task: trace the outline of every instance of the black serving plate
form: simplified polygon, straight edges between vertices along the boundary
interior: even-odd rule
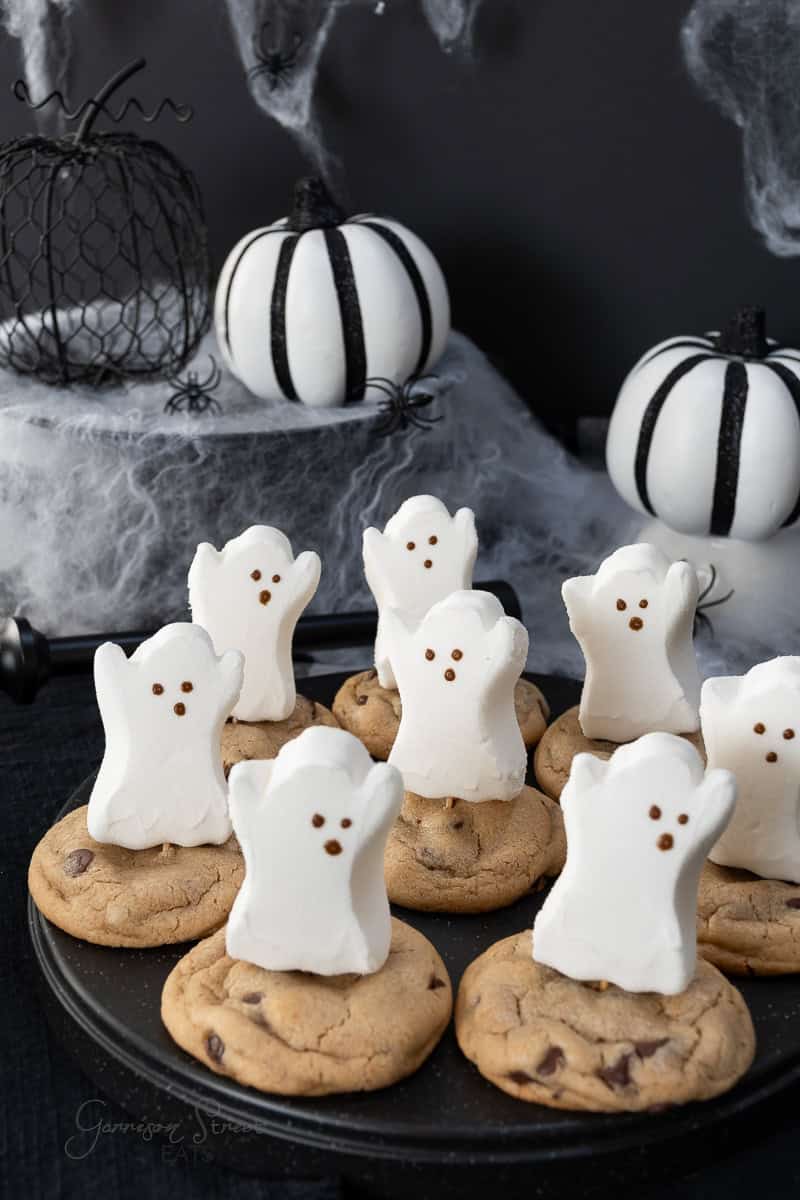
[[[171,1042],[158,1014],[163,981],[188,946],[148,950],[115,950],[78,941],[49,924],[29,901],[30,932],[46,985],[44,993],[49,1020],[87,1074],[137,1119],[170,1129],[153,1129],[166,1159],[219,1161],[270,1177],[344,1177],[347,1195],[371,1197],[486,1197],[489,1188],[501,1188],[503,1197],[603,1192],[686,1169],[719,1153],[757,1125],[755,1108],[780,1099],[778,1094],[800,1078],[800,979],[793,977],[739,982],[755,1021],[758,1045],[754,1066],[734,1090],[714,1100],[652,1114],[613,1116],[562,1112],[514,1100],[487,1083],[459,1052],[451,1026],[432,1056],[413,1077],[384,1091],[305,1100],[266,1095],[210,1072]],[[437,945],[456,987],[467,964],[495,941],[530,926],[542,901],[541,893],[485,916],[452,916],[396,911]],[[577,701],[578,688],[567,680],[537,678],[556,715]],[[303,693],[328,705],[345,676],[327,675],[303,679]],[[68,800],[61,815],[88,800],[91,778]]]

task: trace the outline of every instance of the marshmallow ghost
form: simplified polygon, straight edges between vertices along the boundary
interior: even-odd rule
[[[469,508],[460,508],[452,518],[443,503],[435,497],[424,495],[407,499],[387,523],[383,533],[372,527],[365,530],[363,537],[363,556],[366,579],[375,599],[378,610],[378,627],[375,645],[375,663],[381,687],[394,689],[397,685],[394,671],[388,654],[384,629],[384,614],[390,609],[396,609],[411,620],[421,620],[431,606],[454,592],[471,588],[473,571],[478,545],[474,514]]]
[[[321,975],[376,972],[387,959],[391,940],[391,922],[383,869],[384,843],[402,804],[403,786],[399,772],[386,764],[374,764],[364,746],[347,731],[313,726],[282,748],[276,759],[237,763],[230,773],[230,806],[234,828],[245,858],[246,877],[233,905],[227,926],[226,945],[229,956],[272,970],[302,970]]]
[[[651,733],[617,750],[607,763],[589,754],[576,754],[561,799],[568,844],[567,861],[535,921],[532,954],[537,961],[579,980],[606,980],[628,991],[676,994],[684,990],[694,976],[696,963],[696,911],[699,876],[708,851],[732,813],[736,795],[735,777],[727,770],[704,771],[700,757],[690,742],[670,734]]]
[[[208,631],[218,654],[233,648],[243,652],[245,659],[244,681],[241,694],[232,715],[241,721],[284,720],[294,711],[296,695],[292,656],[292,640],[297,620],[317,589],[322,568],[318,554],[307,550],[294,559],[290,542],[282,532],[269,526],[252,526],[218,551],[209,543],[199,544],[189,571],[189,596],[193,621]]]
[[[698,709],[700,682],[692,641],[693,621],[699,594],[695,569],[686,562],[671,563],[657,548],[645,543],[620,548],[603,562],[595,575],[568,579],[561,587],[571,629],[586,659],[586,674],[578,717],[584,736],[622,743],[653,731],[677,733],[695,732],[699,727]]]
[[[388,761],[400,769],[407,789],[427,798],[455,797],[468,801],[509,800],[518,795],[524,784],[527,756],[514,709],[514,689],[527,657],[528,635],[521,622],[506,616],[497,598],[482,591],[457,591],[433,606],[419,624],[409,624],[404,616],[391,608],[385,615],[385,635],[402,702],[402,718]]]
[[[704,683],[701,698],[701,724],[709,765],[733,770],[738,784],[738,800],[732,820],[708,856],[719,865],[744,868],[763,877],[800,883],[800,657],[780,657],[756,666],[742,676],[711,678]]]
[[[218,658],[206,631],[188,623],[169,624],[139,646],[129,660],[119,645],[104,642],[95,653],[94,673],[97,698],[106,737],[105,755],[90,797],[87,822],[89,832],[95,840],[137,850],[169,842],[184,846],[226,842],[231,833],[226,786],[220,755],[221,730],[242,686],[243,656],[234,650]]]

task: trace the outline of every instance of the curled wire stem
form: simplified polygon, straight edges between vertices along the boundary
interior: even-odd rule
[[[12,92],[16,99],[22,102],[33,112],[44,108],[52,102],[56,103],[61,113],[67,121],[79,121],[92,109],[116,125],[124,120],[130,112],[135,112],[144,123],[152,124],[166,111],[171,112],[179,123],[185,123],[193,117],[193,111],[190,106],[177,104],[169,97],[163,99],[155,108],[148,113],[137,97],[129,97],[116,112],[104,104],[100,104],[93,98],[86,99],[77,109],[70,110],[62,92],[56,88],[39,102],[32,101],[27,83],[21,79],[17,79],[12,87]]]

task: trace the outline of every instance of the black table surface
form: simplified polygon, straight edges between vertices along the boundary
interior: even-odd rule
[[[0,696],[0,792],[5,820],[1,875],[4,891],[0,912],[3,930],[2,1049],[0,1080],[0,1196],[128,1200],[168,1194],[173,1197],[287,1200],[313,1200],[343,1195],[337,1180],[280,1182],[241,1176],[210,1163],[206,1146],[214,1130],[172,1132],[136,1127],[131,1116],[103,1096],[51,1035],[42,1016],[37,975],[25,919],[26,871],[31,852],[72,790],[96,766],[102,754],[103,734],[89,678],[52,680],[30,708],[18,708]],[[772,1200],[797,1196],[800,1185],[798,1086],[764,1108],[737,1134],[735,1147],[712,1166],[636,1192],[648,1200],[712,1199],[762,1194]],[[581,1196],[581,1178],[571,1181],[568,1195]],[[625,1195],[617,1179],[612,1194]],[[536,1196],[536,1181],[531,1179],[531,1194]]]

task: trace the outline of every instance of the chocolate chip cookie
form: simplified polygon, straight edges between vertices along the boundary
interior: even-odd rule
[[[762,878],[744,870],[720,866],[708,860],[701,875],[698,896],[698,952],[707,960],[727,973],[738,975],[774,975],[800,972],[800,885]]]
[[[235,835],[221,846],[209,845],[187,848],[169,844],[150,849],[134,851],[93,841],[86,828],[87,805],[71,812],[50,829],[34,850],[28,874],[29,891],[40,912],[63,931],[89,942],[116,947],[153,947],[204,937],[218,928],[226,919],[244,875],[244,861]]]
[[[393,902],[415,910],[461,913],[490,911],[508,905],[536,887],[544,877],[558,875],[565,861],[566,847],[562,814],[557,804],[533,788],[526,787],[515,800],[472,803],[457,799],[431,800],[407,791],[402,809],[386,844],[385,870],[388,893]]]
[[[371,975],[320,976],[297,971],[272,971],[227,957],[224,929],[195,947],[179,962],[168,977],[162,994],[162,1020],[176,1043],[215,1072],[263,1091],[288,1095],[312,1096],[383,1088],[415,1072],[433,1050],[449,1022],[452,1009],[452,986],[441,958],[426,937],[408,925],[393,918],[390,954],[382,969]]]
[[[310,726],[319,725],[338,727],[338,723],[332,712],[320,703],[298,695],[293,713],[283,721],[246,722],[229,720],[223,728],[221,744],[223,762],[226,778],[235,763],[255,759],[268,759],[276,757],[283,745],[292,740]]]
[[[548,727],[538,744],[534,760],[534,767],[537,783],[547,795],[557,800],[568,779],[573,759],[577,753],[587,752],[607,761],[618,747],[618,743],[604,740],[587,738],[582,731],[578,720],[579,708],[576,706],[567,710]],[[682,735],[695,746],[705,762],[705,750],[701,733]]]
[[[397,734],[402,712],[399,691],[382,688],[379,684],[376,671],[372,669],[349,677],[338,691],[333,704],[333,712],[341,726],[359,738],[375,759],[387,760]],[[515,709],[525,745],[530,748],[537,743],[544,732],[550,712],[548,703],[536,685],[525,679],[519,679],[515,689]]]
[[[710,1098],[730,1089],[747,1070],[755,1053],[755,1035],[749,1011],[739,992],[710,964],[699,960],[695,977],[685,992],[671,997],[653,993],[630,994],[611,984],[601,991],[597,985],[577,982],[532,960],[530,930],[497,942],[470,965],[462,979],[456,1003],[456,1035],[462,1051],[489,1081],[516,1098],[557,1108],[608,1112],[649,1110]]]

